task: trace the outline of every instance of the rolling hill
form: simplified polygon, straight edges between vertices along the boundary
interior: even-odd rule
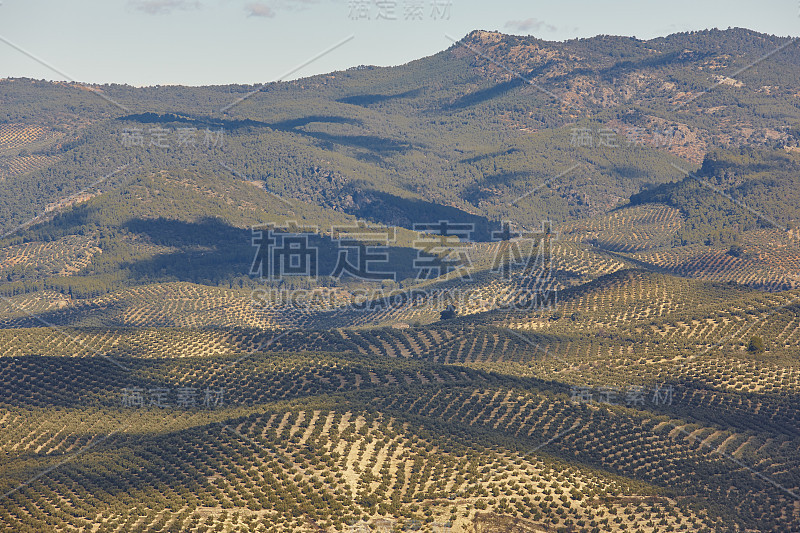
[[[265,86],[137,87],[4,79],[0,85],[0,529],[11,531],[215,531],[644,532],[779,532],[800,530],[800,246],[798,232],[799,53],[786,38],[733,28],[678,34],[650,40],[610,36],[559,42],[475,30],[440,53],[398,67],[364,67]],[[741,69],[767,53],[771,60]]]

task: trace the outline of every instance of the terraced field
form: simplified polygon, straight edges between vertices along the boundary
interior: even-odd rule
[[[768,466],[758,471],[785,486],[796,487],[797,444],[800,426],[796,404],[770,405],[770,391],[753,392],[677,386],[669,405],[647,399],[633,406],[578,399],[566,384],[473,369],[469,363],[399,362],[390,350],[401,343],[385,335],[372,338],[353,332],[326,333],[328,346],[346,350],[338,356],[284,349],[301,341],[284,337],[271,354],[219,349],[186,355],[186,347],[207,345],[210,332],[176,331],[66,332],[86,352],[70,358],[25,354],[53,330],[21,330],[2,344],[20,346],[3,357],[2,383],[26,384],[2,398],[3,445],[11,460],[3,467],[9,480],[55,458],[80,451],[67,468],[15,491],[1,518],[8,527],[79,528],[100,516],[101,530],[120,531],[138,527],[157,529],[168,523],[194,532],[229,526],[259,530],[342,528],[360,521],[373,525],[402,521],[428,529],[445,523],[457,529],[482,521],[513,515],[524,524],[611,530],[699,530],[733,527],[726,517],[695,512],[682,501],[737,501],[738,515],[754,521],[773,520],[769,505],[786,506],[790,499],[725,457]],[[152,399],[155,391],[198,390],[197,402],[190,406],[124,405],[125,393],[138,387]],[[710,359],[686,372],[728,382],[747,365],[709,368]],[[430,331],[415,337],[421,344],[469,338],[469,333]],[[116,471],[135,467],[140,473],[120,491],[108,491]],[[225,391],[224,403],[212,406],[200,402],[203,390]],[[113,353],[113,348],[156,335],[165,341]],[[349,340],[357,346],[386,345],[387,351],[358,355],[346,349]],[[78,507],[54,513],[59,501],[75,501],[86,493],[95,496]],[[787,384],[796,379],[797,370],[780,372],[775,364],[764,377],[782,376]],[[476,362],[508,363],[486,351]],[[229,331],[232,347],[247,335]],[[778,395],[797,392],[776,382]],[[159,346],[177,347],[165,359]],[[719,472],[698,481],[695,472]],[[157,473],[169,464],[167,479]],[[485,446],[497,438],[502,447]],[[149,501],[147,508],[131,503]]]
[[[611,36],[550,42],[531,36],[475,31],[439,54],[396,67],[362,66],[324,75],[262,85],[150,86],[0,78],[0,498],[0,532],[443,533],[800,533],[800,192],[798,50],[789,39],[738,29],[685,32],[651,40]],[[183,6],[162,0],[130,7],[152,14]]]
[[[624,207],[585,222],[564,224],[560,229],[564,241],[588,244],[600,251],[609,251],[613,257],[631,264],[680,276],[710,281],[733,282],[766,291],[780,291],[795,288],[800,284],[800,243],[794,233],[773,229],[761,229],[743,232],[738,237],[738,251],[732,252],[732,247],[695,245],[674,246],[675,233],[682,227],[682,215],[678,209],[660,205],[642,205],[630,207]]]
[[[272,327],[273,321],[250,305],[250,292],[207,287],[183,283],[173,283],[145,286],[132,289],[89,300],[69,302],[64,305],[56,303],[65,301],[63,295],[54,293],[50,295],[39,293],[29,294],[3,299],[2,304],[8,311],[8,317],[3,322],[8,327],[30,327],[43,325],[42,319],[56,326],[154,327],[245,326]],[[58,309],[34,318],[31,313],[44,308],[51,309],[55,305]]]
[[[17,176],[27,174],[38,170],[47,168],[59,160],[61,156],[33,155],[28,155],[24,156],[0,156],[0,180],[6,179],[13,176]]]
[[[20,147],[34,143],[43,139],[50,138],[56,136],[55,132],[49,130],[40,126],[12,123],[4,123],[0,125],[0,151]]]
[[[3,465],[4,491],[11,491],[0,518],[12,530],[99,528],[103,531],[178,529],[190,531],[304,531],[397,528],[468,531],[473,527],[594,531],[735,531],[746,526],[768,531],[800,526],[792,507],[800,482],[800,414],[799,307],[797,291],[770,293],[637,270],[621,270],[563,291],[558,306],[548,310],[486,311],[435,324],[406,327],[285,328],[244,318],[244,295],[182,283],[135,289],[48,313],[30,294],[13,298],[14,305],[53,319],[60,327],[44,327],[9,304],[0,357],[2,447],[10,459]],[[70,458],[53,473],[16,489],[28,474],[58,464],[59,458]],[[766,354],[748,353],[747,340],[757,334],[768,340]],[[88,316],[103,317],[103,325],[86,326]],[[119,481],[119,472],[139,471]]]
[[[682,226],[682,220],[679,210],[666,206],[645,205],[622,209],[618,209],[607,215],[584,222],[575,222],[567,224],[560,228],[565,240],[590,243],[602,249],[617,252],[639,252],[657,248],[664,248],[671,244],[672,235]]]
[[[1,518],[8,527],[21,528],[37,523],[64,530],[86,525],[87,505],[95,508],[103,531],[164,527],[165,521],[192,531],[205,531],[225,524],[270,531],[324,527],[339,529],[359,521],[377,525],[384,521],[402,521],[428,529],[439,524],[460,529],[483,515],[517,515],[523,522],[590,526],[622,531],[620,524],[637,524],[649,531],[670,523],[679,527],[712,523],[708,517],[689,510],[670,497],[657,497],[649,484],[579,469],[548,453],[536,455],[478,444],[486,439],[473,428],[492,427],[507,439],[513,434],[493,421],[517,401],[519,422],[534,420],[531,401],[511,393],[487,390],[498,378],[466,368],[410,363],[399,365],[372,357],[266,356],[257,354],[241,362],[250,376],[263,375],[265,381],[235,384],[241,374],[226,365],[232,358],[214,358],[164,366],[148,359],[128,359],[129,370],[120,369],[102,359],[24,358],[5,368],[0,380],[30,383],[29,389],[3,399],[4,446],[11,459],[4,471],[9,478],[23,473],[32,453],[43,460],[86,449],[57,475],[16,491]],[[227,395],[225,407],[181,409],[167,407],[127,408],[117,406],[123,390],[137,384],[169,390],[190,385],[199,389],[222,386]],[[576,414],[587,417],[587,409],[559,401],[546,410],[549,422],[513,436],[532,446],[572,427]],[[119,492],[107,492],[114,473],[135,466],[140,473]],[[67,507],[64,513],[53,513],[61,500],[76,500],[86,493],[97,496],[78,508]],[[417,406],[398,405],[398,392],[416,388]],[[57,387],[66,362],[74,379],[65,387]],[[352,410],[366,391],[375,391],[362,410]],[[446,438],[437,424],[463,427]],[[433,411],[452,405],[456,415],[432,416]],[[309,399],[284,405],[274,400],[305,397]],[[131,507],[133,501],[148,501],[153,508]],[[325,401],[319,395],[327,390],[339,392]],[[21,417],[23,412],[39,412],[38,418]],[[65,405],[64,412],[46,409],[52,405]],[[170,475],[156,481],[166,464]],[[284,500],[297,491],[298,500]]]
[[[428,324],[437,321],[442,307],[453,301],[464,316],[524,305],[538,305],[536,297],[558,299],[558,292],[569,287],[633,265],[625,261],[566,242],[556,242],[546,266],[538,269],[534,279],[517,268],[507,279],[499,278],[491,268],[497,245],[477,246],[474,254],[476,270],[467,278],[442,279],[414,285],[410,289],[370,290],[359,292],[345,287],[316,289],[289,300],[285,293],[268,288],[233,290],[180,282],[148,285],[110,293],[101,297],[71,301],[62,294],[37,293],[14,296],[23,286],[9,291],[10,300],[0,302],[9,312],[0,315],[0,322],[9,326],[34,326],[36,321],[26,315],[36,309],[60,307],[45,318],[56,325],[127,327],[166,326],[200,327],[206,325],[323,329],[345,327],[368,327],[411,324]],[[68,237],[47,243],[29,243],[7,247],[0,265],[0,273],[12,279],[36,280],[54,276],[67,277],[88,269],[95,255],[100,252],[89,237]],[[132,253],[146,258],[175,251],[165,246],[143,245],[132,240],[128,244]]]
[[[731,281],[763,290],[785,290],[797,287],[800,283],[800,244],[786,238],[785,234],[764,231],[748,235],[743,239],[746,254],[734,256],[728,250],[701,246],[689,246],[675,250],[666,250],[632,254],[632,258],[640,261],[658,266],[678,275],[707,280],[724,282]]]
[[[96,254],[101,253],[101,249],[97,247],[95,242],[88,236],[68,236],[58,241],[29,243],[8,246],[0,250],[0,275],[15,277],[19,273],[34,271],[41,277],[64,276],[77,272],[88,266]]]

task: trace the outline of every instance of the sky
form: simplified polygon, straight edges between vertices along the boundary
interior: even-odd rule
[[[19,77],[99,83],[124,83],[137,86],[177,84],[194,85],[239,83],[252,84],[303,77],[363,65],[398,65],[442,51],[471,31],[479,29],[558,40],[602,34],[634,36],[643,39],[685,31],[713,28],[743,27],[780,36],[800,36],[800,0],[700,0],[640,1],[562,0],[556,2],[495,0],[72,0],[0,0],[0,78]]]

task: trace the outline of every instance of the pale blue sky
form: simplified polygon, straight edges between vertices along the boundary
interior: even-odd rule
[[[116,82],[137,85],[255,83],[270,82],[352,36],[348,41],[296,71],[289,79],[365,64],[396,65],[440,51],[452,44],[445,35],[460,38],[473,29],[496,30],[557,40],[601,34],[628,35],[646,38],[682,31],[710,28],[744,27],[781,36],[800,35],[799,0],[712,0],[631,1],[565,0],[550,2],[451,0],[1,0],[0,5],[0,77],[69,78],[87,82]],[[53,68],[45,67],[8,43],[36,56]]]

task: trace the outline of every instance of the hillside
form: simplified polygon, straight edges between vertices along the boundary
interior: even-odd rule
[[[675,34],[651,40],[609,36],[557,42],[476,30],[440,53],[398,67],[365,67],[262,86],[140,87],[0,79],[0,531],[354,532],[358,531],[493,532],[779,532],[800,530],[800,248],[799,237],[800,52],[786,39],[739,28]]]
[[[462,217],[507,218],[528,225],[545,215],[557,220],[586,217],[613,206],[647,185],[682,178],[672,165],[695,167],[708,149],[718,145],[796,143],[798,81],[792,74],[800,58],[795,47],[784,48],[770,61],[741,73],[739,83],[714,85],[723,74],[784,44],[785,39],[739,29],[678,34],[649,41],[605,36],[561,43],[475,31],[446,51],[396,68],[366,67],[262,87],[233,86],[137,88],[113,85],[92,88],[126,107],[124,111],[74,84],[53,84],[21,79],[0,81],[0,98],[6,111],[1,168],[6,168],[2,186],[17,192],[1,218],[6,228],[70,191],[75,191],[127,163],[131,171],[192,167],[218,173],[220,160],[247,180],[264,181],[273,192],[392,224],[407,225],[422,210],[438,209],[452,219]],[[577,164],[581,166],[519,203],[508,205],[517,197]],[[257,88],[258,93],[221,113],[223,108]],[[535,82],[528,85],[491,61]],[[575,143],[575,129],[586,130]]]

